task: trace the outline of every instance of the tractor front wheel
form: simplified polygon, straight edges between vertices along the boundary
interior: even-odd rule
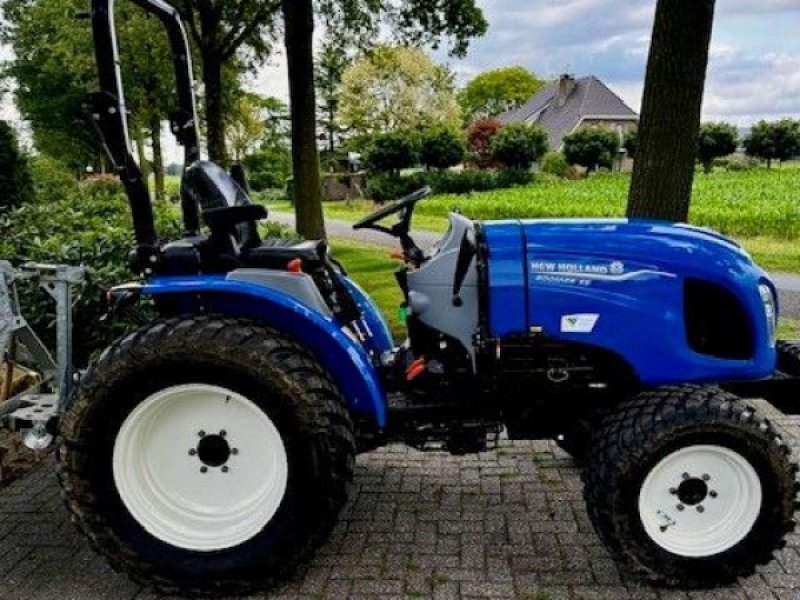
[[[265,588],[286,577],[327,536],[345,499],[353,468],[355,447],[352,423],[341,396],[327,374],[306,350],[274,331],[249,321],[197,316],[160,322],[123,338],[106,351],[83,380],[62,420],[59,453],[60,479],[71,517],[114,567],[163,592],[189,594],[242,593]]]
[[[591,521],[607,546],[621,560],[649,578],[665,584],[692,587],[722,584],[752,572],[757,564],[767,563],[794,526],[797,466],[791,462],[789,448],[768,422],[735,396],[715,388],[689,386],[644,392],[606,415],[597,431],[587,463],[585,496]]]
[[[800,342],[779,341],[777,346],[778,364],[778,370],[788,375],[796,377],[800,377]]]

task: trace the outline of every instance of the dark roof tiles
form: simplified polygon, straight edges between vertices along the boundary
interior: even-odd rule
[[[574,80],[575,87],[564,102],[559,102],[559,81],[543,88],[524,104],[515,109],[499,115],[498,119],[504,123],[535,122],[539,124],[547,131],[551,148],[559,148],[564,137],[574,130],[582,120],[588,117],[601,117],[609,119],[635,119],[639,116],[601,81],[592,75]]]

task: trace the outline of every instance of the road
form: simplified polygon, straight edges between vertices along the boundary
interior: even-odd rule
[[[793,319],[800,319],[800,275],[781,273],[772,273],[772,278],[779,290],[780,298],[781,312],[785,317]],[[355,240],[380,246],[393,248],[397,246],[397,242],[385,234],[369,230],[354,231],[350,222],[340,220],[326,219],[326,226],[328,235],[333,238],[342,238]],[[423,248],[429,248],[442,236],[437,233],[421,231],[413,233],[414,240]],[[270,216],[271,219],[294,229],[294,215],[286,213],[277,213],[273,212]]]

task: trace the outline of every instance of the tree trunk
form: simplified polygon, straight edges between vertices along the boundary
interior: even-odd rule
[[[150,165],[147,159],[145,149],[145,133],[142,127],[135,125],[133,127],[133,135],[139,162],[140,169],[145,180],[149,179],[150,171]]]
[[[158,115],[154,114],[151,118],[150,127],[151,139],[151,143],[153,151],[153,157],[152,166],[154,177],[155,197],[156,201],[162,201],[166,198],[165,189],[165,179],[163,157],[161,142],[161,122]]]
[[[225,137],[225,132],[223,102],[222,62],[215,53],[204,53],[202,62],[204,90],[205,94],[205,115],[206,119],[208,155],[210,160],[224,167],[227,166],[228,158]]]
[[[628,216],[632,218],[646,218],[683,221],[688,219],[702,106],[714,12],[715,0],[658,0],[645,84],[636,161],[628,200]]]
[[[303,237],[310,239],[325,238],[325,230],[321,199],[321,185],[319,159],[316,135],[316,104],[314,80],[313,36],[314,16],[312,0],[283,0],[282,5],[284,18],[290,93],[292,151],[296,220],[297,232]]]

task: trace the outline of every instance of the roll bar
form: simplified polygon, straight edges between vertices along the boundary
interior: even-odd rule
[[[146,182],[132,152],[114,18],[114,0],[91,0],[89,16],[91,23],[100,90],[90,95],[88,105],[92,120],[104,144],[104,148],[124,186],[130,203],[137,246],[138,262],[145,274],[151,272],[159,258],[151,199]],[[162,0],[132,0],[132,2],[161,21],[167,33],[172,54],[179,108],[170,116],[171,130],[185,150],[185,164],[189,165],[200,158],[197,111],[193,85],[192,62],[187,36],[178,11]],[[193,210],[184,210],[184,225],[187,231],[196,231],[198,227],[196,206]]]

